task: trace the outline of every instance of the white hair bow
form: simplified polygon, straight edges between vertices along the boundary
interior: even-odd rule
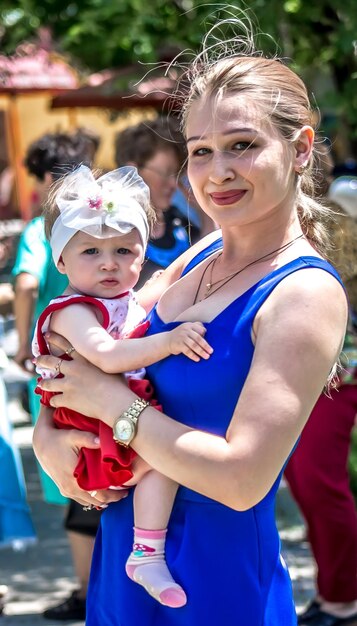
[[[122,167],[95,179],[91,170],[82,164],[78,169],[66,177],[63,185],[57,194],[56,201],[60,214],[53,226],[50,241],[54,260],[57,264],[63,249],[76,232],[83,231],[96,238],[102,238],[115,235],[115,231],[124,234],[137,227],[145,249],[147,243],[149,232],[146,210],[150,203],[150,194],[149,189],[134,167]]]

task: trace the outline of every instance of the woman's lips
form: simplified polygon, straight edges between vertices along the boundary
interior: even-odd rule
[[[232,190],[225,192],[217,192],[209,194],[214,203],[221,206],[233,204],[239,201],[245,194],[247,190]]]

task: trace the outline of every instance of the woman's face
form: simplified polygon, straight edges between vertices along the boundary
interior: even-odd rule
[[[150,189],[151,202],[156,211],[161,212],[167,210],[170,205],[172,197],[177,187],[178,174],[180,165],[174,149],[168,148],[169,149],[157,151],[155,155],[146,162],[145,165],[139,168],[139,172],[143,179]]]
[[[297,150],[294,144],[287,142],[271,124],[258,105],[244,97],[235,94],[226,96],[220,99],[213,97],[196,101],[192,106],[187,119],[188,175],[196,200],[210,217],[220,225],[241,225],[264,220],[284,207],[291,211],[294,207],[296,158]]]

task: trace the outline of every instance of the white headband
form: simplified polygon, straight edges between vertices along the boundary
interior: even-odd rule
[[[117,234],[106,230],[105,226],[122,234],[127,233],[135,227],[139,233],[145,249],[149,235],[149,229],[145,209],[150,205],[150,194],[149,189],[134,167],[122,167],[95,179],[89,167],[82,165],[76,170],[67,176],[63,186],[57,196],[56,201],[60,214],[53,225],[50,241],[54,261],[56,266],[65,246],[78,231],[83,231],[96,238],[106,238]]]

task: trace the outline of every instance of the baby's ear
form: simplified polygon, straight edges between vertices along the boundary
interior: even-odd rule
[[[61,255],[58,261],[57,266],[57,270],[62,274],[66,274],[65,264],[64,263],[62,255]]]

